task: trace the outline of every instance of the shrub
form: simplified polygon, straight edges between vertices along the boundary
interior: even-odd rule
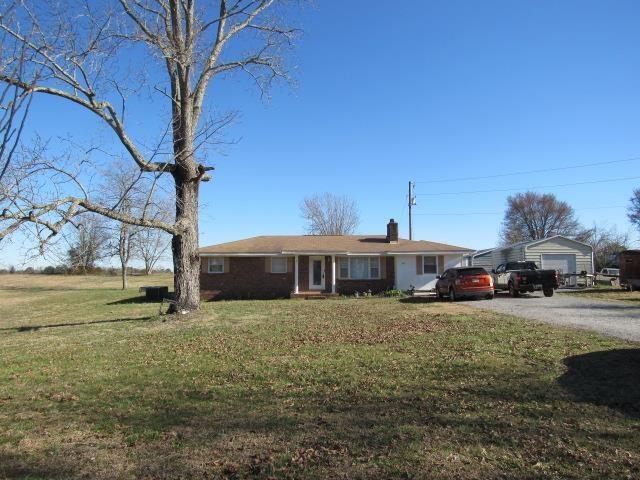
[[[390,289],[392,290],[388,290],[383,293],[383,296],[388,297],[400,297],[405,296],[405,292],[403,290],[395,289]]]

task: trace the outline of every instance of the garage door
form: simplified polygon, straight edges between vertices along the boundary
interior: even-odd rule
[[[543,254],[541,258],[542,262],[542,269],[553,269],[558,271],[562,274],[570,273],[575,274],[576,272],[576,254]],[[575,285],[576,281],[576,277],[570,277],[572,278],[566,282],[570,285]]]

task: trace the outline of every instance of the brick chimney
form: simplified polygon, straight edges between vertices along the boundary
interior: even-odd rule
[[[392,218],[387,225],[387,233],[386,238],[389,243],[397,243],[399,238],[398,233],[398,223]]]

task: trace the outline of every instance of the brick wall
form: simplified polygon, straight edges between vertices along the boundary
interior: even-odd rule
[[[293,289],[294,281],[293,268],[289,268],[287,273],[279,274],[267,273],[265,257],[226,257],[225,268],[225,273],[217,274],[207,274],[207,258],[202,256],[202,265],[200,277],[201,298],[206,299],[253,299],[288,298]]]
[[[202,262],[200,278],[201,286],[201,298],[206,299],[253,299],[288,298],[294,287],[293,257],[289,259],[288,272],[284,274],[273,274],[268,271],[265,257],[225,257],[225,273],[211,274],[207,272],[208,264],[207,257],[202,257]],[[393,288],[395,275],[393,257],[387,257],[382,260],[385,264],[383,270],[385,278],[374,280],[344,280],[339,278],[336,282],[337,292],[343,294],[352,294],[357,291],[361,293],[370,290],[374,293],[382,292]],[[309,283],[309,257],[300,255],[299,260],[299,291],[307,291]],[[334,274],[332,270],[331,256],[325,256],[325,292],[331,292],[331,280]],[[336,261],[336,270],[338,265]]]

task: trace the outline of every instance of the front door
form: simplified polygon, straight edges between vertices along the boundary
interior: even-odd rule
[[[325,286],[325,261],[324,257],[319,256],[315,257],[309,257],[309,285],[311,290],[324,290]]]

